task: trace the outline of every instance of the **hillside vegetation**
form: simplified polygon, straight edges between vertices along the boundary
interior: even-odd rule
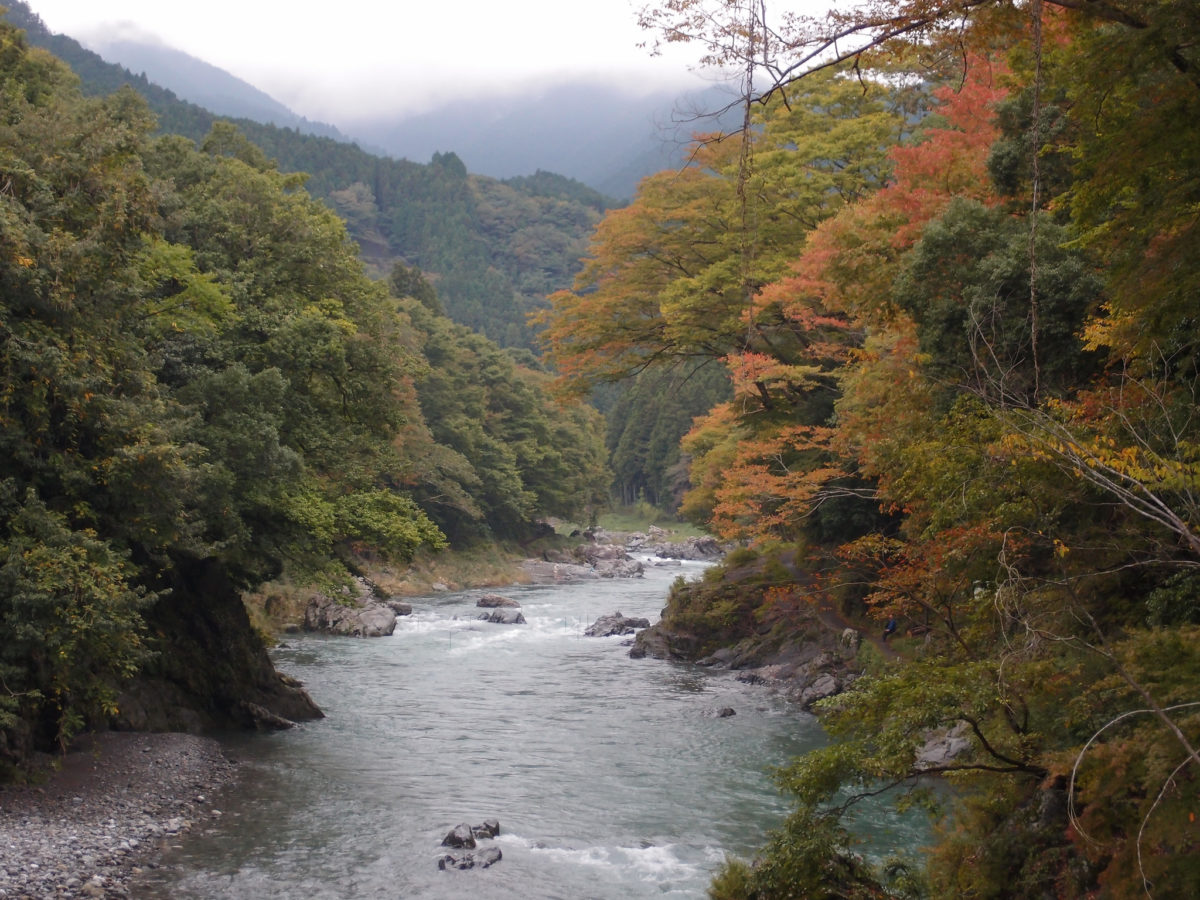
[[[439,313],[437,294],[417,271],[398,266],[390,283],[369,278],[342,221],[228,123],[217,123],[199,146],[181,135],[154,136],[156,121],[144,101],[128,87],[104,97],[84,97],[71,70],[0,22],[0,632],[0,765],[18,761],[32,749],[64,746],[79,729],[118,714],[117,697],[133,677],[152,672],[202,706],[209,724],[245,724],[245,701],[231,681],[235,650],[250,661],[240,670],[271,694],[270,671],[236,593],[282,572],[311,583],[344,581],[364,554],[402,564],[416,552],[493,536],[513,540],[536,534],[545,515],[589,520],[607,484],[600,420],[591,409],[550,399],[546,374]]]
[[[428,164],[392,159],[366,152],[352,143],[243,119],[229,119],[250,142],[261,149],[280,171],[306,173],[306,191],[329,204],[345,220],[351,239],[358,243],[369,273],[384,278],[396,262],[418,267],[435,285],[448,316],[504,346],[532,348],[534,339],[525,317],[544,306],[545,295],[569,284],[585,251],[587,236],[611,201],[577,181],[545,172],[503,181],[471,175],[453,151],[435,154]],[[67,36],[51,34],[22,0],[9,0],[7,19],[26,31],[31,44],[48,49],[78,73],[84,95],[102,98],[128,84],[144,98],[157,120],[157,131],[203,141],[220,117],[121,67],[106,62]]]
[[[878,659],[850,690],[821,704],[831,744],[785,765],[778,778],[797,806],[752,863],[729,861],[712,886],[713,898],[1038,897],[1193,897],[1200,891],[1200,408],[1200,78],[1200,33],[1193,3],[947,3],[901,0],[821,19],[762,21],[763,9],[740,4],[664,5],[643,10],[644,23],[669,41],[695,40],[708,60],[756,70],[751,128],[696,143],[696,166],[647,178],[630,206],[605,215],[574,290],[557,293],[543,320],[547,350],[566,387],[578,390],[703,364],[725,366],[733,394],[697,420],[682,444],[691,479],[682,509],[722,537],[750,542],[769,583],[749,590],[710,574],[703,585],[677,585],[664,618],[708,654],[716,641],[812,622],[811,610],[831,610],[878,633],[895,618],[903,653]],[[940,828],[929,852],[877,866],[856,853],[848,828],[864,796],[890,792],[904,802],[929,803]],[[936,763],[921,753],[929,737],[961,735],[966,751]],[[817,52],[842,50],[864,40],[838,67]],[[926,792],[930,775],[949,781],[954,791]]]

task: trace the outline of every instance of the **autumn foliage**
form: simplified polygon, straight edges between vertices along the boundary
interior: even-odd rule
[[[833,745],[795,761],[781,777],[799,803],[756,867],[726,867],[713,896],[1186,897],[1198,891],[1200,716],[1194,628],[1200,621],[1200,457],[1197,206],[1200,201],[1200,32],[1185,3],[880,3],[815,18],[785,15],[769,24],[763,6],[695,0],[645,8],[642,21],[665,41],[696,41],[708,62],[754,67],[767,84],[738,156],[707,139],[697,146],[696,165],[649,179],[632,207],[602,224],[583,281],[547,314],[550,354],[573,385],[708,353],[728,369],[734,396],[699,419],[682,443],[692,471],[683,511],[723,536],[803,561],[803,577],[763,592],[759,614],[768,618],[801,596],[840,604],[839,613],[867,624],[898,619],[903,658],[875,669],[825,710]],[[843,793],[904,785],[933,772],[956,785],[949,825],[921,867],[889,867],[867,888],[840,824],[853,808]],[[843,110],[848,86],[876,104],[777,139],[798,109]],[[931,732],[967,734],[970,750],[935,768],[919,752]],[[797,206],[803,183],[835,159],[839,177]],[[848,862],[841,876],[815,861],[833,854]],[[840,52],[842,64],[811,51]]]

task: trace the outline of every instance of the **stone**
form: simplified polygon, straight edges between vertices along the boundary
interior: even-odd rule
[[[496,594],[486,594],[477,599],[476,606],[482,608],[520,608],[521,604],[513,599]]]
[[[480,620],[492,623],[513,625],[526,624],[526,621],[519,609],[503,608],[498,608],[489,613],[484,613],[479,616]]]
[[[500,824],[498,820],[494,819],[488,819],[483,821],[480,825],[472,826],[472,833],[478,839],[489,839],[494,838],[500,834]]]
[[[644,618],[625,617],[619,611],[611,615],[601,617],[584,631],[584,636],[595,637],[602,637],[632,634],[637,630],[649,627],[649,620]]]
[[[384,605],[390,609],[398,617],[408,616],[412,614],[413,608],[411,604],[393,598],[384,601]]]
[[[553,562],[531,559],[523,561],[522,568],[533,584],[556,584],[569,583],[586,580],[594,580],[600,577],[594,567],[587,565]]]
[[[592,567],[600,578],[635,578],[644,576],[644,567],[641,562],[628,558],[615,558],[613,559],[598,559]]]
[[[456,869],[461,870],[465,870],[473,868],[475,864],[473,854],[469,852],[463,852],[465,853],[445,854],[439,858],[437,863],[439,870]]]
[[[476,864],[481,868],[487,868],[499,862],[502,858],[502,853],[499,847],[489,847],[479,852],[475,858]]]
[[[333,596],[319,592],[314,595],[305,611],[304,627],[306,631],[354,637],[375,637],[392,635],[398,614],[378,600],[376,588],[364,579],[356,579],[353,590],[344,588]]]
[[[472,827],[468,824],[463,823],[456,826],[445,836],[440,846],[462,849],[472,849],[476,847],[476,843],[474,833]]]
[[[731,707],[717,707],[703,710],[701,715],[706,718],[729,718],[737,715],[736,710]]]
[[[665,558],[694,561],[714,560],[720,558],[729,549],[710,537],[693,537],[677,543],[665,543],[658,545],[655,551],[657,556]]]
[[[915,763],[922,767],[939,767],[947,764],[970,748],[969,727],[966,722],[960,722],[951,729],[932,732],[926,736],[926,744],[917,752]]]
[[[496,847],[490,847],[475,853],[468,851],[444,854],[438,860],[438,866],[439,870],[455,869],[460,870],[467,870],[477,867],[486,869],[499,862],[502,858],[502,851]]]

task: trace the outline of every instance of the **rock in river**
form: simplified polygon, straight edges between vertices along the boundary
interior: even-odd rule
[[[305,613],[304,630],[345,636],[366,637],[388,636],[394,632],[397,613],[379,601],[375,587],[364,579],[356,579],[353,591],[348,587],[333,595],[318,593],[311,599]]]
[[[476,867],[487,868],[499,862],[502,858],[501,850],[495,846],[481,851],[476,854],[469,851],[465,852],[445,854],[438,859],[438,868],[442,870],[451,869],[457,869],[464,870]]]
[[[476,843],[473,829],[469,824],[463,823],[454,827],[444,838],[441,845],[446,847],[472,849],[476,847]]]
[[[476,606],[482,608],[520,608],[520,603],[513,599],[496,594],[488,594],[482,596],[476,601]]]
[[[487,622],[499,624],[525,624],[526,620],[519,609],[505,608],[498,608],[489,613],[480,614],[479,619]]]
[[[640,629],[649,627],[649,620],[645,618],[624,617],[619,611],[611,615],[601,617],[584,631],[585,636],[602,637],[631,634]]]

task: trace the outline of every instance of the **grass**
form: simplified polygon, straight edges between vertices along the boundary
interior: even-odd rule
[[[527,577],[519,564],[526,554],[518,548],[496,544],[482,544],[466,549],[419,554],[408,567],[391,566],[362,559],[357,561],[358,570],[387,596],[404,597],[427,595],[442,590],[453,590],[510,585],[525,582]],[[303,622],[306,609],[318,586],[296,584],[285,578],[264,584],[242,597],[253,626],[267,639],[291,625]]]
[[[521,567],[521,560],[528,554],[510,546],[491,543],[476,545],[463,550],[450,550],[437,553],[420,553],[406,569],[400,570],[390,567],[367,568],[366,576],[390,596],[415,596],[428,594],[438,590],[459,590],[484,587],[493,587],[521,583],[527,579]]]
[[[646,532],[652,526],[658,527],[669,533],[672,539],[678,541],[693,537],[707,537],[708,533],[689,522],[681,521],[673,515],[642,501],[629,506],[615,507],[598,516],[597,525],[607,531],[623,533],[634,532]],[[557,531],[568,534],[575,530],[584,530],[586,525],[563,522],[558,525]]]

